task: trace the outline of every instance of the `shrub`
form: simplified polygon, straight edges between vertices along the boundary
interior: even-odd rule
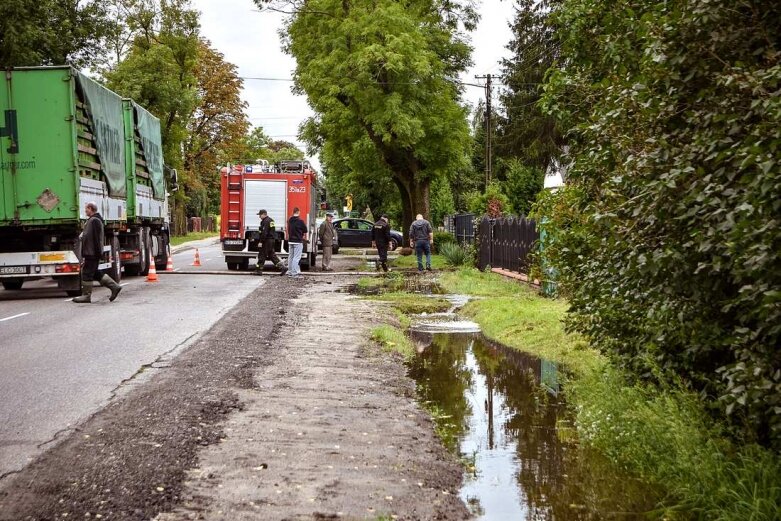
[[[446,243],[440,247],[440,253],[444,258],[447,265],[455,267],[473,265],[474,263],[474,252],[470,245],[461,246],[455,243]]]
[[[457,243],[455,236],[449,232],[445,232],[435,231],[433,235],[434,240],[433,249],[433,253],[441,253],[441,247],[447,244],[453,244]]]

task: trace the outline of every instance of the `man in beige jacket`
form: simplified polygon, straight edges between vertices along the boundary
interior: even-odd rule
[[[333,247],[337,242],[337,234],[333,222],[333,213],[328,213],[325,220],[320,226],[318,233],[321,241],[323,253],[322,256],[322,271],[332,271],[334,270],[330,267]]]

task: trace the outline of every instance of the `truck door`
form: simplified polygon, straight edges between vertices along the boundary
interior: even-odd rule
[[[259,210],[265,209],[274,221],[276,230],[281,231],[286,228],[287,216],[287,180],[259,180],[249,179],[245,181],[244,222],[244,231],[259,229],[260,221],[258,214]]]

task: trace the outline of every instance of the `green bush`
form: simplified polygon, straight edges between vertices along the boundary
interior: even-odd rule
[[[434,240],[432,253],[440,253],[440,249],[443,245],[448,244],[453,244],[457,242],[455,236],[448,232],[439,231],[435,231],[433,235]]]
[[[440,247],[440,253],[444,258],[447,265],[455,267],[464,266],[470,266],[474,264],[474,250],[468,245],[461,246],[454,242],[452,243],[446,243]]]
[[[569,325],[639,378],[663,384],[681,378],[703,396],[716,398],[713,409],[752,439],[781,450],[781,205],[781,95],[781,49],[777,38],[767,38],[781,27],[781,4],[775,0],[747,2],[697,0],[610,2],[595,0],[565,0],[552,9],[564,68],[549,72],[543,103],[569,132],[571,165],[565,187],[542,213],[541,227],[549,234],[545,254],[571,304]]]

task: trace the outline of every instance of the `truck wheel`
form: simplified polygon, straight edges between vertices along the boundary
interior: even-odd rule
[[[111,256],[112,262],[110,267],[108,271],[108,275],[118,283],[121,279],[121,272],[120,249],[119,238],[115,235],[111,240]]]
[[[72,297],[77,297],[81,295],[82,293],[83,292],[79,289],[80,290],[66,290],[66,292],[67,296]]]
[[[246,271],[248,269],[249,265],[249,259],[243,259],[242,261],[238,263],[237,269],[242,271]]]
[[[148,228],[142,228],[139,232],[139,239],[140,261],[139,265],[140,269],[140,274],[144,276],[148,274],[153,259],[151,255],[151,242],[150,233]]]
[[[24,281],[23,279],[5,279],[1,282],[5,290],[18,290],[22,288]]]
[[[227,262],[227,264],[228,270],[233,271],[237,271],[239,268],[239,263],[233,262]]]
[[[159,237],[154,238],[153,240],[159,241],[162,246],[161,251],[157,256],[150,256],[151,262],[154,262],[157,271],[165,271],[167,265],[168,257],[171,256],[170,240],[167,233],[161,233]]]

